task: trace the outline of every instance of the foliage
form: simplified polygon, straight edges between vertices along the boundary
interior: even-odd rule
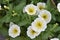
[[[25,6],[26,5],[32,3],[36,5],[36,3],[41,2],[46,2],[47,6],[46,9],[50,11],[52,15],[52,19],[50,23],[48,25],[48,29],[47,27],[46,31],[42,32],[39,36],[32,40],[49,40],[51,38],[58,37],[60,40],[60,24],[59,26],[60,22],[60,14],[57,9],[56,4],[56,3],[60,2],[59,0],[56,0],[56,2],[53,0],[53,2],[50,0],[45,0],[47,1],[41,0],[0,0],[0,4],[2,5],[2,10],[0,10],[0,32],[3,36],[4,34],[5,39],[12,40],[31,40],[26,34],[27,27],[32,24],[30,23],[36,18],[38,17],[36,16],[31,16],[27,14],[23,13],[23,9]],[[10,37],[9,37],[8,33],[9,23],[12,22],[13,22],[17,24],[21,27],[21,35],[18,37],[14,39]],[[5,9],[4,6],[5,5],[9,7],[9,9]],[[13,16],[14,13],[15,13],[17,14]],[[55,4],[53,4],[54,1]],[[16,12],[13,12],[14,11]]]

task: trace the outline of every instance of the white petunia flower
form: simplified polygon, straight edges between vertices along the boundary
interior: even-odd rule
[[[40,3],[37,3],[37,7],[39,11],[42,10],[44,10],[46,8],[46,4],[42,2],[38,2]]]
[[[21,31],[19,26],[11,22],[10,25],[9,32],[8,30],[9,36],[11,36],[13,38],[17,37],[18,36],[19,36]]]
[[[24,6],[23,12],[27,12],[27,14],[31,15],[35,15],[36,14],[36,10],[37,10],[36,6],[32,4],[27,5],[25,8]]]
[[[54,39],[49,39],[52,40],[60,40],[57,38],[52,38]]]
[[[51,20],[51,13],[50,12],[46,10],[42,10],[39,14],[38,17],[42,17],[46,22],[47,23],[49,23]]]
[[[58,3],[57,6],[58,11],[60,12],[60,3]]]
[[[37,32],[32,29],[30,25],[27,30],[27,36],[31,38],[32,39],[33,39],[41,33],[39,32]]]
[[[41,18],[37,18],[33,21],[35,22],[32,22],[32,29],[39,32],[44,31],[45,31],[45,30],[47,27],[46,22],[40,17]]]

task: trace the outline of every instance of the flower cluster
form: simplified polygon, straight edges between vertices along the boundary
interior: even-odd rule
[[[32,25],[28,27],[27,30],[27,36],[31,38],[32,39],[33,39],[37,36],[43,31],[45,31],[46,27],[47,29],[47,25],[51,20],[51,14],[48,10],[44,9],[46,8],[46,4],[42,2],[39,2],[39,4],[38,2],[36,7],[34,4],[30,4],[24,7],[23,11],[25,14],[25,12],[29,15],[38,15],[38,19],[37,17],[31,24]]]
[[[60,16],[58,13],[60,13],[60,3],[58,3],[59,1],[56,1],[58,4],[57,3],[57,7],[55,1],[54,0],[45,0],[48,2],[44,3],[46,1],[42,2],[38,2],[41,0],[38,1],[37,0],[33,1],[34,0],[28,1],[21,0],[22,1],[18,2],[19,0],[15,0],[14,2],[10,0],[9,1],[8,3],[8,1],[4,2],[6,1],[1,1],[0,8],[0,14],[1,12],[0,17],[0,27],[1,25],[0,30],[1,33],[0,34],[2,34],[2,36],[5,36],[4,40],[6,37],[6,40],[9,40],[11,36],[11,40],[15,40],[16,39],[12,39],[18,37],[16,40],[21,39],[22,40],[24,35],[24,39],[25,39],[29,40],[27,39],[30,38],[30,40],[34,40],[34,37],[35,39],[36,40],[45,40],[43,39],[48,40],[48,39],[51,40],[59,40],[60,34],[59,34],[60,28],[59,30],[60,26],[59,28],[60,24],[59,26],[60,20],[59,18]],[[36,39],[36,37],[39,37],[38,36],[43,38],[41,39],[42,38],[39,39],[37,38]],[[7,28],[8,30],[8,34],[6,34],[7,32]],[[7,26],[9,25],[9,30]],[[31,3],[31,4],[28,3],[32,2]],[[5,25],[6,28],[4,28]],[[52,15],[50,14],[53,13]],[[57,34],[59,35],[55,35],[56,34]],[[40,1],[44,1],[42,0]],[[52,19],[52,21],[50,20]],[[27,26],[27,30],[26,28]],[[42,33],[43,35],[41,35]],[[40,34],[41,36],[39,36]],[[56,36],[56,38],[54,37]],[[26,5],[27,4],[29,5]],[[51,24],[50,22],[51,21]],[[16,23],[18,24],[15,24]],[[26,34],[23,34],[24,33]],[[46,36],[48,37],[45,37]]]
[[[27,31],[27,35],[32,39],[39,35],[43,30],[44,32],[47,27],[46,23],[45,22],[42,18],[37,18],[30,24],[32,25],[28,27]]]
[[[33,39],[40,34],[41,34],[41,32],[45,31],[46,27],[47,29],[47,25],[51,20],[51,13],[49,11],[45,10],[46,6],[46,4],[41,2],[37,3],[37,6],[36,6],[32,4],[30,4],[25,7],[24,7],[23,11],[25,14],[25,12],[29,15],[37,15],[39,17],[35,19],[31,24],[32,25],[28,27],[27,30],[27,36],[31,38],[32,39]],[[10,36],[14,38],[20,35],[21,32],[20,27],[12,22],[10,22],[9,32],[8,30],[9,36]]]

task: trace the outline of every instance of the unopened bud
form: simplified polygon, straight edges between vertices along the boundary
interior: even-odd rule
[[[6,9],[8,9],[10,8],[4,5],[5,10]]]
[[[13,15],[12,13],[12,16],[16,16],[17,14],[18,13],[14,13]]]
[[[2,9],[0,4],[0,11]]]

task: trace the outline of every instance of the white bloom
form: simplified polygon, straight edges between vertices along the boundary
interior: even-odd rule
[[[60,3],[58,3],[57,6],[58,11],[60,12]]]
[[[45,31],[45,30],[47,27],[46,22],[40,17],[41,18],[37,18],[33,21],[35,22],[32,22],[32,29],[39,32],[44,31]]]
[[[51,20],[51,13],[50,12],[46,10],[42,10],[39,14],[38,17],[42,17],[46,22],[47,23],[49,23]]]
[[[42,2],[38,2],[40,3],[37,3],[38,10],[41,11],[39,10],[44,10],[46,8],[46,4]]]
[[[27,14],[29,14],[29,15],[35,15],[36,14],[36,10],[37,10],[36,6],[32,4],[27,5],[23,10],[24,12],[27,12]],[[24,11],[25,10],[25,11]]]
[[[37,32],[32,29],[30,25],[27,30],[27,36],[31,38],[32,39],[33,39],[41,33],[39,32]]]
[[[49,39],[52,40],[60,40],[57,38],[52,38],[54,39]]]
[[[19,26],[11,22],[10,25],[9,32],[8,30],[9,36],[11,36],[13,38],[17,37],[18,36],[19,36],[21,31]]]

